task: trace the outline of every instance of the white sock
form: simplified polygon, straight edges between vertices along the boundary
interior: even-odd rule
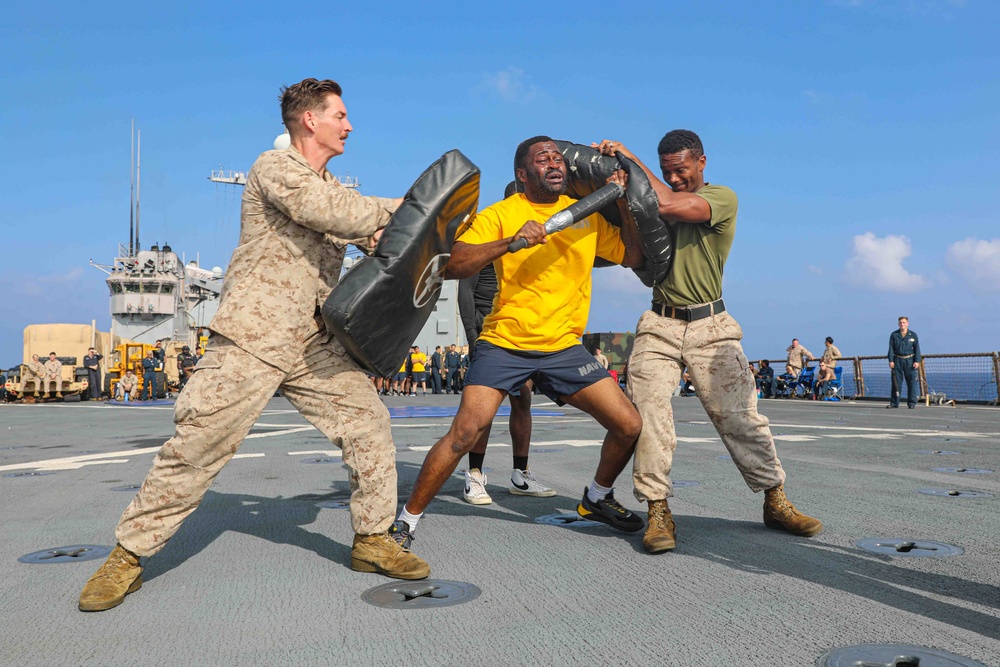
[[[613,491],[613,487],[606,487],[599,485],[594,479],[588,488],[587,495],[590,501],[595,503],[607,497],[607,495]]]
[[[398,519],[404,521],[409,527],[411,534],[414,533],[418,523],[423,514],[423,513],[414,515],[407,511],[405,504],[398,518]]]

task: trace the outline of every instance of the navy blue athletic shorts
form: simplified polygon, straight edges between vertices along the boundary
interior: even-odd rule
[[[464,384],[484,386],[516,394],[525,381],[531,377],[540,391],[551,399],[557,401],[610,376],[581,343],[557,352],[537,352],[506,349],[479,339],[474,346]]]
[[[414,371],[412,374],[412,381],[415,383],[419,383],[426,382],[427,378],[426,372],[420,372]]]
[[[397,382],[401,382],[405,381],[408,377],[408,375],[405,371],[403,372],[399,372],[394,376],[394,380]]]

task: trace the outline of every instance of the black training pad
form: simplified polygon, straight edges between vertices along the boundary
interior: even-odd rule
[[[402,365],[409,347],[419,334],[435,305],[440,291],[440,279],[460,223],[477,212],[480,178],[480,170],[457,149],[445,154],[420,176],[407,193],[401,206],[394,212],[373,254],[361,260],[345,274],[323,305],[322,313],[327,326],[361,366],[381,376],[394,375]],[[436,283],[426,279],[435,272],[438,279]]]
[[[626,199],[639,231],[644,255],[646,259],[643,267],[633,270],[646,286],[652,286],[662,281],[668,273],[673,256],[674,243],[669,226],[660,219],[658,213],[658,199],[645,173],[636,163],[620,154],[617,158],[603,155],[591,147],[558,140],[554,142],[563,155],[569,176],[566,195],[579,200],[605,185],[609,176],[618,168],[623,169],[629,176],[626,192]],[[621,219],[617,204],[605,207],[600,212],[610,223],[620,227]],[[599,258],[594,266],[606,266],[610,264]]]

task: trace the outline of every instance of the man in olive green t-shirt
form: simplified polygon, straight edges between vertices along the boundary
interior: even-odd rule
[[[822,530],[822,523],[797,511],[784,495],[785,474],[778,459],[768,420],[757,412],[756,384],[741,346],[742,330],[722,301],[722,276],[736,230],[737,196],[730,188],[704,182],[706,158],[700,138],[689,130],[675,130],[666,134],[657,147],[663,182],[620,143],[606,140],[593,145],[608,156],[618,151],[636,162],[647,175],[659,201],[659,216],[670,226],[674,240],[674,259],[666,279],[654,286],[652,309],[643,313],[638,323],[628,374],[628,392],[643,419],[643,429],[637,444],[634,465],[635,496],[649,504],[649,518],[642,545],[651,554],[675,548],[675,527],[666,499],[673,495],[670,475],[676,439],[671,407],[672,388],[678,385],[683,368],[687,367],[701,402],[749,487],[755,492],[765,491],[764,521],[767,526],[803,536],[813,536]]]

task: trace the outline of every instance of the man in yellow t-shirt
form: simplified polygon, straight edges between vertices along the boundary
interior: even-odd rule
[[[419,518],[466,453],[471,451],[491,422],[508,392],[519,389],[530,376],[545,395],[582,409],[608,428],[597,472],[578,509],[582,515],[631,533],[643,528],[643,520],[620,505],[613,496],[614,481],[628,463],[641,428],[640,416],[607,372],[579,342],[589,314],[592,270],[596,256],[627,266],[638,266],[643,260],[635,225],[623,200],[618,200],[624,223],[621,232],[596,213],[567,229],[547,237],[542,222],[575,201],[564,195],[568,172],[562,155],[551,138],[538,135],[519,144],[514,156],[515,175],[524,190],[480,212],[457,238],[444,277],[462,278],[476,273],[492,261],[499,281],[493,308],[472,351],[460,407],[449,432],[432,447],[420,471],[412,493],[391,533],[401,545],[408,545]],[[507,247],[517,239],[525,239],[528,248],[510,254]],[[618,170],[610,179],[624,186],[626,175]]]
[[[419,346],[414,345],[410,354],[410,361],[412,377],[411,384],[411,395],[416,395],[416,387],[419,384],[424,396],[427,396],[426,387],[426,370],[427,358],[425,354],[421,352]]]

